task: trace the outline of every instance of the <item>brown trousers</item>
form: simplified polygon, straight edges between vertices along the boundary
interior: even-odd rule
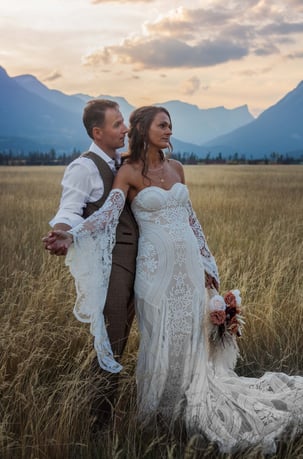
[[[129,334],[135,313],[133,293],[134,273],[129,272],[125,268],[113,263],[111,272],[108,292],[104,312],[108,335],[114,355],[118,360],[120,359],[124,350]]]
[[[110,277],[109,286],[104,312],[108,335],[115,358],[119,361],[123,353],[128,338],[135,313],[133,291],[133,287],[135,274],[119,264],[113,263]],[[111,418],[117,394],[119,379],[119,374],[112,374],[101,369],[98,362],[97,357],[94,357],[91,368],[92,372],[92,382],[94,386],[92,404],[92,414],[95,419],[95,429],[100,429]],[[121,249],[125,252],[126,247]]]

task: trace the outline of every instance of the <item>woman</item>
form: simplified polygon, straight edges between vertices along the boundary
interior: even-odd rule
[[[208,334],[208,294],[205,288],[219,290],[219,278],[216,263],[208,248],[203,232],[191,205],[182,167],[178,161],[165,159],[162,149],[171,148],[170,139],[172,131],[170,114],[163,107],[143,107],[133,112],[130,118],[128,158],[117,174],[111,194],[103,207],[71,233],[52,231],[45,240],[50,248],[55,244],[69,248],[67,262],[76,280],[78,296],[75,309],[78,319],[90,322],[100,365],[111,372],[120,371],[121,367],[114,360],[107,338],[102,312],[110,266],[110,255],[114,242],[115,228],[126,198],[131,202],[132,210],[137,221],[140,233],[135,286],[136,310],[140,333],[140,344],[137,369],[138,411],[140,419],[146,422],[159,413],[170,421],[183,417],[190,432],[201,431],[225,452],[260,444],[265,452],[275,451],[275,439],[288,429],[295,427],[297,432],[303,429],[303,378],[271,373],[259,379],[238,377],[232,370],[214,362],[210,354]],[[100,270],[103,274],[103,287],[99,289]]]

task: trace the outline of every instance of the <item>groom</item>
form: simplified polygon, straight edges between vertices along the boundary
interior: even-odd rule
[[[127,129],[117,103],[103,99],[89,100],[84,109],[83,116],[83,123],[89,136],[92,140],[89,151],[81,155],[66,168],[62,182],[62,193],[59,210],[50,223],[54,230],[68,230],[74,227],[103,205],[111,189],[116,171],[116,166],[120,164],[121,158],[116,150],[124,146],[124,142]],[[127,341],[134,316],[133,289],[134,283],[138,233],[137,226],[127,202],[121,214],[116,234],[116,243],[112,255],[112,266],[108,291],[104,311],[108,335],[115,358],[120,359]],[[100,369],[96,356],[92,365],[93,376],[99,383],[100,392],[103,392],[103,397],[98,396],[93,402],[93,413],[96,418],[96,424],[101,425],[110,416],[118,386],[118,376]],[[50,246],[45,244],[45,248],[53,255],[66,255],[66,250],[59,250],[55,242]]]

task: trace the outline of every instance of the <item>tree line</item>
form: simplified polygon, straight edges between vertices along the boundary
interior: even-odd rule
[[[209,152],[203,158],[194,153],[178,152],[173,154],[170,156],[185,165],[206,164],[303,164],[303,151],[299,157],[288,154],[283,155],[279,153],[273,152],[269,155],[265,155],[257,159],[251,157],[247,158],[246,155],[235,153],[226,157],[225,157],[220,153],[213,157]],[[26,153],[20,153],[16,154],[12,151],[4,152],[0,152],[0,165],[37,165],[48,165],[67,165],[81,154],[81,151],[75,149],[70,153],[63,153],[57,154],[54,148],[47,152],[41,152],[37,151]]]

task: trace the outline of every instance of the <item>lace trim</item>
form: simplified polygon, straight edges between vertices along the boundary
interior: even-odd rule
[[[103,206],[83,222],[71,231],[74,237],[74,243],[69,250],[66,259],[66,264],[75,280],[77,297],[73,312],[76,318],[82,322],[90,323],[90,331],[94,337],[94,345],[100,366],[107,371],[114,373],[121,371],[122,367],[114,358],[107,332],[103,312],[107,293],[112,261],[112,251],[115,241],[116,228],[125,203],[124,193],[118,189],[113,189],[110,193]]]

